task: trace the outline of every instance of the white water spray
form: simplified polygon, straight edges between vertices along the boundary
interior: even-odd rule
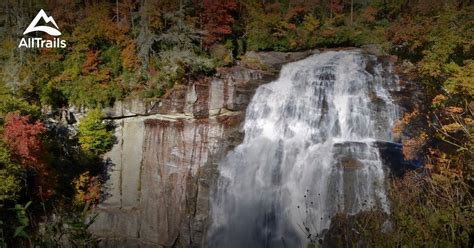
[[[307,226],[310,233],[317,234],[329,227],[332,216],[339,212],[354,214],[363,210],[378,208],[388,211],[388,203],[384,185],[384,170],[378,149],[372,143],[376,140],[391,141],[391,126],[397,118],[397,108],[392,101],[389,92],[397,86],[397,81],[375,56],[364,54],[358,51],[330,51],[284,66],[278,80],[259,87],[248,108],[244,127],[245,135],[243,143],[237,147],[219,164],[220,176],[217,188],[211,199],[211,214],[213,223],[209,231],[207,247],[304,247],[308,240],[303,229]]]

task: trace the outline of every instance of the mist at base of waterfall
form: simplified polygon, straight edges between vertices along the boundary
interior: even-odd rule
[[[377,57],[355,50],[325,52],[284,66],[278,80],[259,87],[247,110],[244,129],[245,135],[244,142],[233,150],[219,165],[220,174],[216,191],[211,195],[211,217],[213,222],[208,233],[206,247],[303,247],[309,242],[307,234],[317,235],[329,227],[332,216],[339,212],[355,214],[361,211],[377,208],[388,212],[389,205],[385,190],[385,178],[383,166],[378,149],[373,145],[374,141],[392,141],[391,130],[398,111],[390,96],[390,91],[397,87],[397,78],[392,75],[390,66],[386,66],[379,62]]]

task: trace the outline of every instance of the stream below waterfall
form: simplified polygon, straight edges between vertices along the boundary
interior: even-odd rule
[[[244,127],[245,137],[242,143],[229,153],[219,165],[219,177],[216,190],[211,197],[211,213],[212,223],[208,232],[206,247],[305,247],[309,241],[308,234],[319,235],[330,226],[332,216],[340,212],[351,214],[377,208],[389,213],[389,204],[385,189],[385,171],[378,148],[374,145],[375,141],[392,141],[391,129],[400,112],[389,94],[398,87],[397,77],[392,74],[390,66],[379,61],[378,57],[356,50],[346,51],[327,51],[283,66],[278,79],[258,88],[247,110]]]

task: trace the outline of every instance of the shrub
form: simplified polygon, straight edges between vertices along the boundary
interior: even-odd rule
[[[100,155],[108,151],[112,147],[114,142],[114,138],[112,132],[107,129],[107,124],[103,122],[103,116],[100,110],[96,109],[91,111],[82,119],[80,121],[78,128],[78,135],[79,143],[81,147],[86,153],[90,153],[94,155]]]
[[[216,61],[215,64],[221,66],[231,65],[233,63],[232,52],[232,48],[231,43],[227,42],[227,44],[225,45],[217,45],[211,46],[209,50],[210,50],[211,57]],[[230,46],[230,49],[226,48]]]
[[[46,149],[45,151],[42,138],[46,130],[45,126],[40,121],[31,122],[29,116],[20,116],[16,114],[7,114],[6,119],[5,128],[3,136],[4,140],[11,150],[11,159],[24,168],[33,172],[34,178],[34,192],[36,196],[49,197],[53,195],[54,178],[49,175],[49,169],[45,160],[47,156]]]
[[[24,172],[24,170],[10,159],[11,154],[8,148],[4,142],[0,141],[0,202],[11,201],[17,200],[17,199],[22,188],[21,185],[21,176]]]
[[[84,203],[94,204],[98,203],[100,198],[100,194],[101,184],[99,180],[99,176],[91,176],[89,171],[86,171],[73,181],[75,188],[76,193],[74,201],[76,205],[86,204]]]

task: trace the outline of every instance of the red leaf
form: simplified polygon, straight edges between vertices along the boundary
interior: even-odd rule
[[[4,140],[9,146],[12,152],[12,159],[25,168],[33,169],[35,172],[35,194],[40,195],[44,197],[48,197],[52,195],[53,180],[49,175],[47,167],[43,160],[45,152],[42,145],[41,136],[46,130],[42,122],[31,123],[29,116],[20,116],[13,113],[8,113],[5,119],[5,126],[3,136]]]
[[[233,32],[231,27],[235,20],[233,16],[234,11],[237,9],[237,4],[235,0],[203,0],[203,9],[204,29],[207,34],[204,42],[206,47],[208,47],[215,43],[224,39],[226,35],[227,35]]]

